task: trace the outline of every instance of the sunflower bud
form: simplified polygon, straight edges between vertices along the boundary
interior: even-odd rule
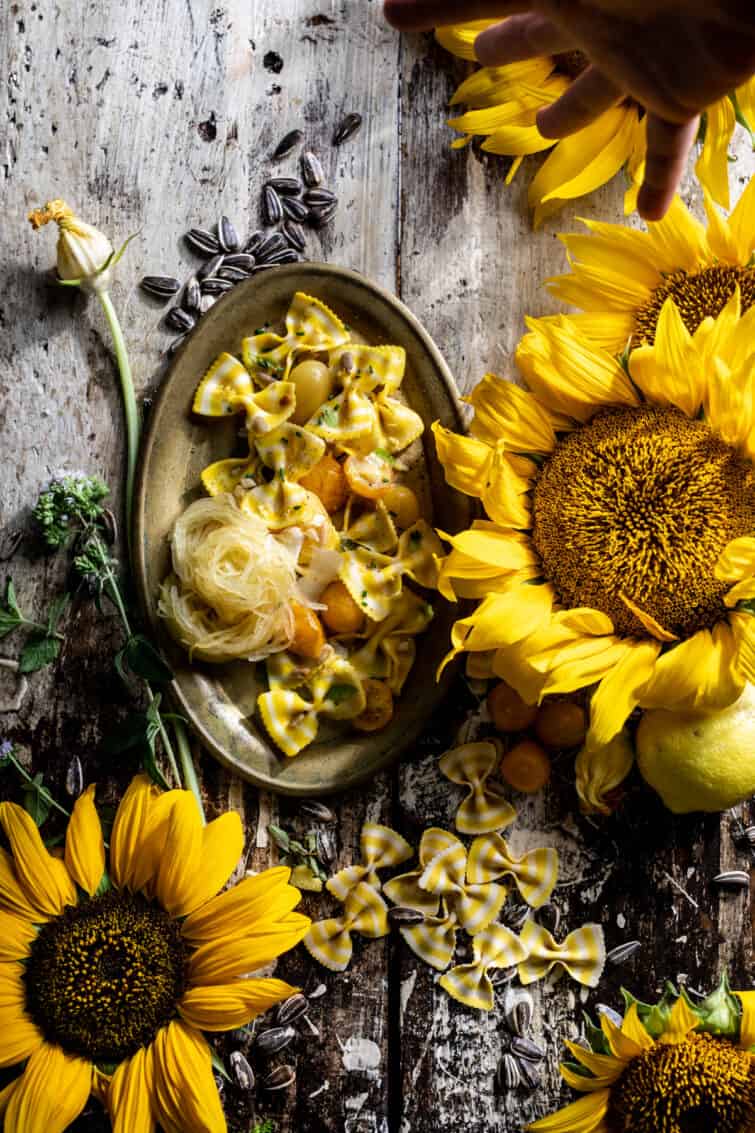
[[[581,808],[584,813],[600,813],[608,815],[613,809],[607,796],[619,786],[629,773],[634,761],[634,752],[632,743],[626,731],[622,731],[604,746],[593,745],[588,741],[577,756],[575,767],[577,792],[581,801]]]
[[[62,282],[77,282],[88,291],[106,291],[110,282],[109,266],[113,256],[114,249],[108,238],[102,232],[76,217],[71,208],[62,200],[55,200],[29,213],[29,221],[36,230],[53,220],[57,223],[59,231],[57,250],[57,273]]]

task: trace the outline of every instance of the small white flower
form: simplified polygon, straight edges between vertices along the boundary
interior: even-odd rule
[[[64,201],[59,199],[48,202],[45,206],[30,213],[29,220],[36,230],[53,220],[58,226],[59,232],[57,248],[57,269],[59,278],[63,281],[78,281],[83,288],[93,291],[106,291],[110,283],[110,266],[114,250],[110,241],[102,232],[78,218]]]

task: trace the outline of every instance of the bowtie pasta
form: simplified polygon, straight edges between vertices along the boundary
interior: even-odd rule
[[[423,434],[423,419],[395,396],[404,377],[405,350],[393,345],[373,346],[353,340],[350,329],[319,300],[297,292],[289,307],[281,335],[264,327],[242,341],[240,357],[222,352],[195,390],[193,412],[203,417],[241,416],[247,451],[211,464],[200,475],[207,497],[190,504],[174,526],[171,544],[173,570],[161,588],[160,609],[173,636],[193,658],[216,662],[242,660],[266,662],[268,690],[258,696],[258,710],[265,729],[284,754],[292,757],[316,739],[321,718],[344,721],[362,732],[378,731],[389,723],[416,655],[415,637],[426,629],[434,613],[431,604],[416,588],[435,588],[441,543],[422,514],[418,495],[400,476],[406,469],[398,456]]]

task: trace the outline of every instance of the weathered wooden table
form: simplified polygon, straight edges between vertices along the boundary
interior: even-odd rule
[[[148,396],[159,384],[168,337],[134,285],[147,270],[187,275],[193,261],[180,236],[192,224],[211,225],[222,211],[252,229],[267,156],[284,132],[299,125],[321,155],[343,202],[334,225],[311,240],[309,256],[358,269],[399,295],[422,320],[446,356],[462,390],[491,369],[508,374],[524,316],[553,309],[541,282],[565,266],[556,230],[576,227],[572,214],[534,234],[525,213],[526,167],[511,190],[503,188],[504,165],[472,151],[452,152],[444,122],[448,98],[465,68],[423,36],[401,39],[383,23],[379,0],[218,0],[102,0],[98,3],[10,0],[2,8],[2,250],[4,282],[0,298],[0,523],[6,549],[11,532],[24,527],[40,486],[56,469],[81,468],[107,478],[117,498],[124,456],[121,409],[102,319],[81,297],[49,287],[41,273],[52,264],[52,233],[33,236],[24,218],[29,207],[61,195],[118,241],[138,230],[120,270],[116,289],[140,389]],[[496,1095],[492,1078],[501,1047],[501,1011],[484,1016],[453,1003],[398,938],[356,943],[354,962],[343,976],[321,973],[328,990],[311,1011],[321,1037],[303,1036],[293,1049],[299,1079],[284,1096],[258,1100],[258,1115],[274,1117],[276,1130],[358,1133],[515,1130],[554,1107],[562,1095],[557,1070],[561,1037],[575,1034],[583,1004],[615,1003],[622,980],[647,998],[667,976],[704,988],[725,964],[740,987],[751,984],[751,910],[747,892],[722,895],[709,882],[720,868],[749,865],[732,840],[732,816],[674,820],[639,788],[618,818],[598,823],[579,817],[569,766],[559,766],[554,789],[525,803],[511,841],[519,848],[544,842],[560,850],[563,876],[555,896],[567,929],[593,918],[603,922],[609,947],[636,938],[643,948],[624,968],[608,970],[597,993],[584,996],[572,982],[536,987],[536,1033],[548,1044],[547,1073],[537,1094]],[[115,798],[133,770],[125,758],[107,762],[97,753],[101,734],[125,701],[110,659],[115,632],[83,602],[72,610],[67,646],[55,667],[35,676],[19,712],[0,715],[0,729],[62,796],[64,769],[74,753]],[[337,803],[339,864],[357,860],[359,830],[365,818],[395,825],[415,843],[425,825],[450,823],[458,798],[435,770],[437,755],[451,743],[464,707],[459,699],[406,763]],[[200,769],[210,812],[232,806],[245,821],[250,864],[258,868],[275,859],[266,831],[270,819],[296,823],[294,807],[259,794],[203,756]],[[26,541],[6,564],[27,606],[42,611],[61,582],[62,562],[38,557]],[[578,214],[619,220],[622,187],[617,184],[579,205]],[[363,131],[337,152],[328,145],[334,126],[347,110],[364,115]],[[226,1108],[233,1131],[254,1127],[245,1097],[226,1086]],[[279,969],[293,979],[312,980],[313,962],[297,953]],[[735,179],[740,189],[754,162],[741,139]],[[75,1128],[103,1130],[108,1122],[92,1110]],[[306,902],[316,917],[330,907],[328,898]],[[1,784],[6,794],[18,793],[10,772]],[[687,198],[700,206],[699,188],[689,184]]]

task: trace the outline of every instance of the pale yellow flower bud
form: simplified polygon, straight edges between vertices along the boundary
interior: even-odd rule
[[[575,767],[577,792],[579,796],[583,813],[595,813],[610,814],[614,808],[606,796],[618,786],[627,777],[634,763],[634,751],[632,742],[626,731],[621,731],[605,746],[591,745],[589,739],[577,756]]]
[[[111,273],[107,266],[113,255],[113,247],[109,240],[102,232],[78,218],[64,201],[58,199],[49,202],[42,208],[32,211],[28,218],[35,230],[54,220],[59,230],[57,249],[57,270],[61,281],[79,281],[83,288],[93,291],[103,291],[108,289]]]

